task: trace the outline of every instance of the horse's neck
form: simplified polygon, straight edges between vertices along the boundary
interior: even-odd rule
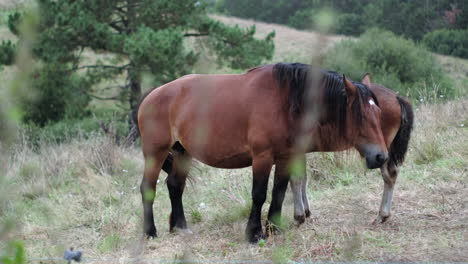
[[[331,124],[318,124],[313,126],[308,134],[311,139],[308,151],[311,152],[329,152],[342,151],[353,147],[353,142],[345,138],[345,136],[341,134],[339,130],[335,125]]]

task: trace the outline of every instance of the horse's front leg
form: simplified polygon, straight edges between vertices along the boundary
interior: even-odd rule
[[[309,204],[307,196],[307,175],[305,170],[304,169],[304,174],[302,180],[301,189],[302,187],[302,198],[304,206],[304,211],[306,218],[310,217],[311,215]]]
[[[381,172],[384,182],[384,189],[378,217],[373,223],[383,223],[388,220],[391,214],[391,210],[393,195],[394,188],[398,174],[398,169],[396,165],[391,161],[387,161],[381,168]]]
[[[269,175],[273,164],[273,158],[271,152],[265,151],[254,155],[252,162],[253,177],[252,194],[252,206],[251,211],[246,230],[246,235],[249,242],[254,243],[261,239],[265,238],[262,228],[261,221],[261,213],[262,207],[266,199]]]
[[[306,189],[307,180],[306,169],[306,163],[305,154],[294,160],[290,169],[293,169],[292,174],[290,179],[291,185],[291,189],[293,193],[294,207],[294,219],[296,220],[297,224],[301,224],[305,222],[306,217],[310,216],[309,204],[307,200]]]

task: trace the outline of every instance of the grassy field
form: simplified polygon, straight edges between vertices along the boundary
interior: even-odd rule
[[[8,156],[7,177],[8,206],[0,218],[13,220],[19,225],[9,236],[24,241],[28,258],[33,263],[63,263],[61,257],[66,248],[72,247],[83,251],[87,263],[157,263],[163,261],[178,263],[184,260],[206,263],[220,261],[242,263],[265,260],[277,263],[305,260],[342,261],[371,261],[408,262],[422,261],[459,262],[468,260],[468,99],[463,99],[432,105],[422,104],[415,108],[416,123],[406,163],[401,169],[395,193],[392,218],[385,224],[373,226],[372,222],[377,215],[383,184],[379,171],[367,170],[355,152],[308,154],[309,184],[307,190],[312,204],[312,217],[299,227],[294,225],[291,191],[287,193],[283,214],[287,229],[283,233],[269,238],[264,244],[252,245],[245,242],[244,233],[250,205],[251,173],[249,168],[237,170],[220,170],[201,165],[193,173],[193,182],[188,184],[184,197],[185,213],[193,234],[168,233],[168,218],[170,207],[167,189],[164,185],[165,173],[161,175],[155,203],[155,214],[159,237],[153,240],[144,240],[142,233],[142,211],[139,183],[142,175],[143,159],[139,147],[119,147],[111,138],[99,136],[88,139],[77,137],[64,144],[42,143],[36,151],[25,142],[19,143]],[[273,61],[309,61],[320,37],[314,32],[299,31],[278,25],[257,23],[258,35],[276,30],[276,51]],[[437,56],[449,73],[463,84],[468,70],[468,61],[459,59]],[[251,25],[252,21],[216,16],[221,21],[232,24]],[[332,45],[343,36],[325,36],[327,45]],[[269,197],[263,211],[265,219],[269,203]],[[15,69],[7,69],[2,75],[12,74]],[[6,31],[2,25],[0,32]]]
[[[168,230],[169,198],[162,174],[155,203],[156,221],[160,237],[148,241],[141,238],[141,205],[138,185],[142,172],[142,157],[138,148],[117,146],[110,138],[97,137],[89,140],[77,138],[70,143],[60,145],[44,144],[38,154],[26,145],[19,146],[12,156],[8,174],[13,184],[16,211],[11,212],[21,226],[12,236],[24,240],[29,258],[59,258],[66,247],[72,246],[83,251],[91,263],[104,263],[115,257],[121,263],[128,263],[133,257],[147,259],[143,263],[159,260],[242,260],[245,264],[252,260],[269,260],[282,264],[285,260],[378,261],[464,261],[468,258],[468,199],[467,195],[468,139],[467,99],[444,104],[418,107],[416,111],[416,125],[407,161],[402,168],[398,181],[392,218],[382,226],[371,224],[378,211],[383,182],[378,171],[367,171],[354,151],[337,154],[308,154],[310,182],[307,190],[312,203],[312,218],[299,228],[293,224],[291,195],[288,190],[283,213],[287,228],[284,233],[268,239],[263,246],[245,243],[244,232],[250,199],[251,173],[249,169],[233,170],[215,169],[201,165],[194,173],[194,181],[187,186],[184,198],[186,215],[193,234],[170,234]],[[269,205],[267,201],[264,211],[265,215]]]

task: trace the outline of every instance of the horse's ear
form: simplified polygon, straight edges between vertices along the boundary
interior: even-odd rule
[[[368,87],[370,87],[371,83],[370,77],[370,73],[366,73],[363,78],[361,82],[362,83]]]
[[[356,86],[353,85],[352,82],[347,79],[346,78],[344,74],[343,75],[343,82],[345,85],[345,89],[348,96],[352,96],[356,95],[357,90]]]

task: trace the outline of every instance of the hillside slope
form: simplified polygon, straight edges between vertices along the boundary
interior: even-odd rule
[[[328,34],[326,35],[311,31],[303,31],[282,25],[267,23],[246,19],[217,15],[211,17],[229,25],[238,25],[241,27],[249,27],[255,24],[258,37],[263,37],[272,31],[276,31],[275,42],[275,53],[272,62],[297,62],[310,63],[312,56],[316,55],[318,51],[325,51],[341,40],[346,39],[356,39],[348,36]],[[443,66],[445,70],[453,76],[457,81],[461,78],[468,78],[468,60],[436,54],[434,54],[438,60]]]
[[[462,262],[468,259],[468,109],[468,99],[431,105],[415,105],[416,122],[407,159],[397,181],[392,216],[387,223],[380,225],[371,224],[377,215],[383,186],[379,170],[367,170],[355,151],[339,153],[317,153],[308,155],[309,184],[307,190],[312,205],[312,217],[299,227],[294,225],[292,196],[288,189],[283,212],[285,231],[268,239],[263,245],[250,245],[245,241],[244,231],[250,205],[251,169],[221,170],[201,165],[193,171],[194,181],[188,184],[184,196],[185,213],[193,234],[168,233],[168,218],[170,207],[164,172],[160,177],[154,208],[159,237],[153,240],[144,240],[142,234],[142,210],[139,186],[143,169],[143,159],[140,148],[118,146],[112,138],[99,136],[74,138],[68,143],[41,142],[38,146],[31,146],[25,142],[17,145],[8,158],[8,208],[0,215],[1,219],[13,219],[21,226],[9,236],[24,242],[29,263],[62,263],[63,251],[71,246],[83,251],[85,263],[185,263],[248,263],[266,261],[276,263],[294,261],[451,262]],[[314,32],[300,31],[282,26],[219,16],[214,17],[226,23],[247,26],[256,24],[259,37],[276,30],[276,52],[273,61],[297,61],[308,62],[320,36]],[[444,66],[454,77],[463,78],[468,71],[467,61],[438,55]],[[272,184],[270,178],[269,195],[263,211],[263,219],[266,219]],[[345,37],[329,35],[328,46]]]
[[[263,37],[272,31],[276,32],[275,41],[275,53],[272,61],[277,62],[281,61],[290,62],[294,61],[306,63],[310,63],[313,56],[320,52],[324,51],[335,44],[336,42],[349,37],[337,35],[325,35],[310,31],[303,31],[294,29],[283,25],[266,23],[257,21],[226,16],[214,15],[213,18],[229,25],[238,25],[241,27],[249,27],[255,24],[258,37]]]

